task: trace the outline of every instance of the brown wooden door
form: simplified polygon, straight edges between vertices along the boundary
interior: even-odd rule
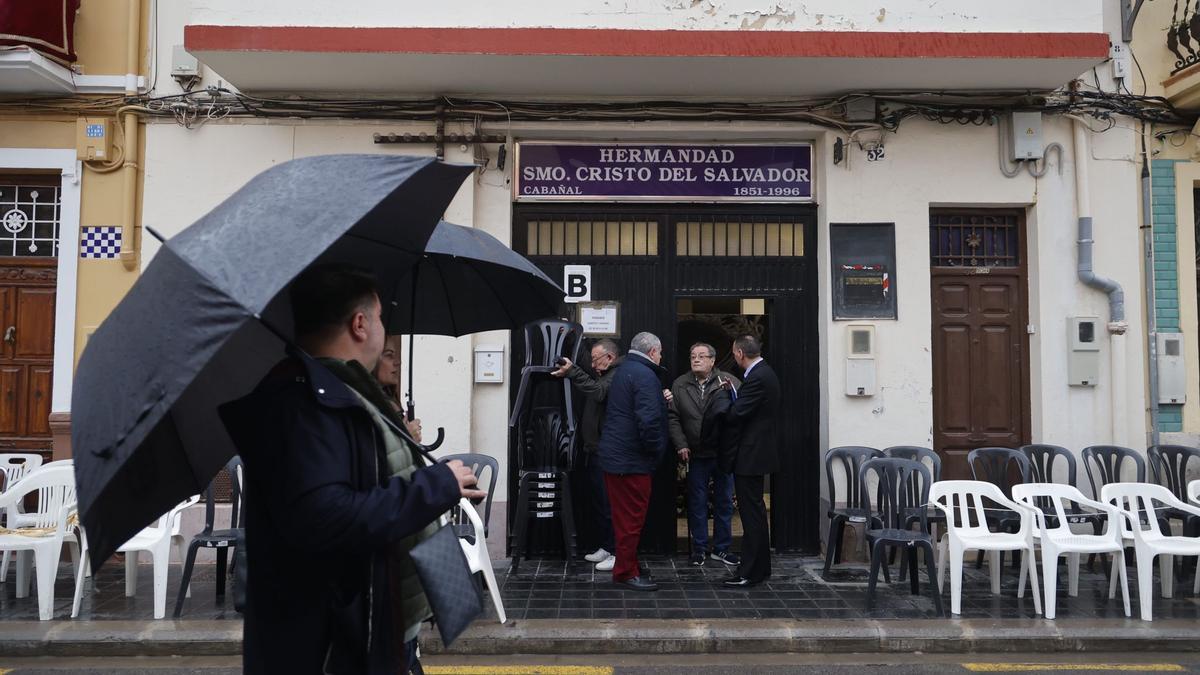
[[[37,260],[10,258],[0,260],[0,452],[27,451],[50,452],[51,438],[48,422],[51,405],[56,276],[56,259]]]
[[[987,446],[1015,447],[1029,442],[1028,353],[1024,267],[1016,250],[1011,257],[975,256],[968,245],[966,262],[978,263],[971,268],[939,266],[931,267],[934,424],[933,435],[934,448],[942,458],[942,477],[948,479],[972,477],[965,458],[971,449]],[[949,234],[971,243],[980,242],[985,236],[972,237],[969,231]],[[934,263],[948,261],[935,250]],[[986,232],[987,225],[978,224],[978,229]],[[1009,224],[1019,228],[1019,220]],[[933,227],[939,227],[936,214]],[[941,241],[945,253],[945,237]],[[936,236],[930,239],[937,246]]]

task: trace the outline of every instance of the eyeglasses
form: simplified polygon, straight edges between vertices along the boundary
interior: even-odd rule
[[[694,354],[690,356],[691,360],[708,359],[712,359],[716,357],[708,354]]]
[[[606,357],[610,357],[613,356],[607,353],[603,353],[597,356],[591,356],[591,362],[594,363],[600,361]]]

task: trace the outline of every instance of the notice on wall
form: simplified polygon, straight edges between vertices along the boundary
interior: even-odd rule
[[[578,321],[583,327],[585,335],[596,337],[619,337],[619,303],[615,301],[581,303],[578,306]]]
[[[830,237],[834,319],[897,319],[894,223],[864,223],[858,224],[830,223]]]
[[[560,143],[519,143],[517,149],[515,197],[518,201],[574,201],[586,199],[680,201],[746,201],[769,202],[811,201],[813,193],[812,149],[811,144],[733,145],[608,144]]]

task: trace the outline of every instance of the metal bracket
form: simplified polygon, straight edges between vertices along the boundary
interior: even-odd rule
[[[1122,41],[1128,43],[1132,41],[1133,37],[1133,27],[1144,1],[1145,0],[1134,0],[1132,7],[1129,0],[1120,0],[1121,12]]]

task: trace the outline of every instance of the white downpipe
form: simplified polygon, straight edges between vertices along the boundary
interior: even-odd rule
[[[1128,325],[1125,319],[1124,296],[1121,286],[1115,281],[1095,274],[1093,270],[1093,231],[1090,204],[1089,152],[1087,131],[1080,120],[1072,120],[1076,189],[1076,204],[1078,220],[1078,253],[1077,276],[1087,286],[1103,291],[1108,295],[1110,316],[1107,326],[1110,337],[1110,415],[1112,444],[1126,445],[1127,431],[1126,401],[1127,375],[1125,348],[1125,335]]]

